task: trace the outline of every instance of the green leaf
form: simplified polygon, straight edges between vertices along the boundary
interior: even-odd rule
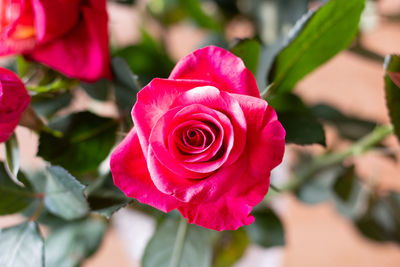
[[[211,246],[209,238],[209,232],[205,229],[195,225],[190,225],[186,222],[182,222],[187,225],[180,224],[178,218],[167,218],[159,226],[152,238],[147,245],[142,260],[142,267],[170,267],[174,252],[174,249],[178,246],[182,248],[181,257],[179,257],[177,266],[182,267],[206,267],[210,266],[211,260]],[[178,228],[183,229],[182,239],[177,239]]]
[[[180,4],[185,8],[189,15],[197,24],[200,27],[212,30],[219,30],[221,29],[220,24],[211,17],[204,12],[201,6],[202,1],[192,0],[179,0]]]
[[[240,259],[243,255],[249,243],[248,237],[245,230],[242,228],[237,229],[239,230],[233,231],[225,231],[221,233],[221,236],[215,246],[216,250],[214,254],[213,267],[230,267]]]
[[[81,83],[82,88],[83,88],[88,95],[94,99],[101,101],[105,101],[108,99],[110,88],[110,81],[107,79],[103,78],[93,83]]]
[[[356,182],[355,169],[354,164],[350,167],[345,169],[345,170],[336,180],[333,187],[334,191],[339,198],[344,201],[348,201],[350,199],[353,187],[354,187],[354,183]]]
[[[35,199],[35,195],[28,188],[19,186],[12,181],[5,169],[3,162],[0,162],[0,215],[12,214],[20,211],[24,209]]]
[[[46,208],[52,213],[66,220],[71,220],[83,217],[85,215],[89,212],[89,206],[83,194],[84,186],[65,170],[63,168],[56,166],[47,167],[47,179],[45,189],[45,194],[44,203]]]
[[[121,208],[129,204],[133,199],[129,198],[118,188],[114,185],[113,180],[111,173],[106,174],[108,175],[103,176],[98,179],[93,183],[89,185],[86,191],[88,196],[88,200],[91,210],[109,219],[113,213],[117,211]]]
[[[396,136],[400,141],[400,80],[400,56],[392,55],[385,58],[385,68],[386,72],[385,79],[385,86],[387,106],[388,108],[392,123],[393,123]],[[394,81],[396,78],[397,84]]]
[[[364,194],[362,194],[362,188],[359,180],[354,171],[354,166],[347,167],[340,165],[333,165],[322,170],[312,176],[296,190],[297,197],[303,202],[310,204],[318,204],[322,202],[327,202],[332,203],[341,214],[349,218],[354,219],[360,215],[362,204],[365,200]],[[302,165],[308,164],[305,161]]]
[[[118,106],[124,112],[129,113],[133,106],[136,101],[136,96],[140,89],[138,82],[138,78],[133,74],[125,60],[121,58],[117,57],[112,59],[112,67],[114,75],[114,82],[113,80],[114,86],[115,94]]]
[[[59,131],[63,134],[63,137],[58,137],[46,132],[41,132],[40,135],[38,155],[54,165],[60,165],[73,173],[82,173],[96,170],[100,164],[108,155],[116,140],[116,133],[118,126],[117,121],[109,118],[100,117],[90,112],[72,113],[62,118],[58,118],[50,122],[49,127],[54,130]]]
[[[321,104],[315,106],[311,109],[313,114],[318,118],[325,122],[332,124],[337,130],[340,135],[344,138],[354,141],[358,140],[374,130],[377,125],[375,122],[370,121],[357,118],[358,117],[347,116],[341,113],[341,112],[330,106]]]
[[[55,114],[53,113],[55,113],[61,109],[68,106],[71,103],[72,97],[71,93],[68,90],[67,92],[63,92],[34,95],[31,100],[31,105],[38,114],[45,117],[49,118]]]
[[[0,229],[0,266],[5,267],[28,267],[26,266],[44,267],[44,243],[39,231],[37,224],[34,222],[26,222],[15,226],[3,229]]]
[[[380,198],[376,197],[371,197],[369,203],[368,208],[366,213],[356,221],[356,225],[363,235],[373,240],[381,242],[386,242],[391,241],[400,244],[400,218],[399,214],[400,206],[400,194],[396,192],[392,192],[385,196]]]
[[[261,43],[254,39],[245,39],[243,40],[238,40],[230,50],[232,53],[241,58],[244,62],[246,67],[256,76],[258,67],[259,60],[261,52]]]
[[[286,131],[286,143],[293,143],[301,145],[305,145],[312,144],[316,143],[325,146],[325,136],[324,131],[322,126],[314,117],[300,114],[293,112],[287,112],[283,113],[278,113],[278,117]]]
[[[259,245],[267,248],[277,246],[283,246],[285,243],[285,235],[283,226],[281,221],[274,211],[270,209],[264,211],[259,211],[252,214],[255,218],[254,223],[248,226],[244,226],[249,235],[252,241]]]
[[[117,51],[113,56],[123,58],[127,63],[134,74],[138,75],[141,84],[144,85],[151,81],[152,79],[157,77],[162,78],[167,78],[169,75],[175,64],[168,55],[167,51],[163,45],[156,42],[147,32],[143,31],[142,34],[142,39],[140,43],[135,45],[130,46]]]
[[[297,95],[289,93],[281,93],[283,94],[278,94],[268,99],[268,103],[277,111],[279,120],[282,124],[286,131],[286,143],[293,143],[301,145],[305,145],[317,143],[318,144],[325,145],[325,134],[322,126],[313,115],[310,110]]]
[[[6,163],[8,168],[15,177],[19,174],[18,173],[20,165],[20,155],[19,150],[18,141],[15,134],[13,134],[10,139],[9,139],[5,142],[6,152]]]
[[[79,266],[84,260],[92,255],[100,247],[106,228],[106,223],[102,220],[86,219],[86,220],[69,223],[52,231],[46,241],[45,247],[46,257],[46,267],[72,267]]]
[[[274,63],[273,67],[269,75],[269,79],[272,83],[268,93],[270,95],[280,92],[286,92],[291,91],[294,87],[302,78],[330,59],[339,52],[348,46],[357,32],[359,20],[365,4],[365,0],[332,0],[314,12],[310,12],[297,23],[292,32],[287,44],[276,57]]]
[[[35,64],[30,61],[24,60],[26,59],[22,56],[17,56],[16,60],[17,66],[17,71],[18,75],[22,78],[28,75],[32,70]]]

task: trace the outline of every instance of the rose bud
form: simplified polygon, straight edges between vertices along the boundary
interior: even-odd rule
[[[29,0],[1,0],[0,9],[0,55],[16,54],[20,53],[31,59],[42,63],[70,77],[88,81],[94,81],[104,77],[111,77],[107,21],[106,0],[43,0],[39,1]]]
[[[24,85],[18,77],[12,72],[6,69],[0,67],[0,142],[4,142],[10,138],[19,122],[22,113],[28,106],[30,102],[30,97],[28,94]]]
[[[274,110],[260,96],[254,76],[245,66],[242,60],[224,49],[211,46],[192,52],[178,62],[168,79],[154,79],[137,94],[137,101],[132,110],[132,116],[135,126],[113,152],[111,158],[111,169],[115,184],[128,196],[166,212],[176,209],[190,222],[215,230],[233,230],[253,222],[254,218],[250,213],[253,207],[261,201],[268,191],[270,171],[281,162],[284,153],[285,139],[285,131],[278,119]]]

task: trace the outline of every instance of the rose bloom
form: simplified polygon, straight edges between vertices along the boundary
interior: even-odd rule
[[[217,47],[211,46],[193,52],[179,61],[168,79],[154,79],[138,93],[132,112],[134,127],[111,155],[111,169],[115,184],[128,196],[166,212],[176,209],[190,222],[215,230],[234,230],[241,226],[251,224],[255,219],[250,214],[252,208],[262,200],[268,191],[270,171],[282,161],[285,142],[285,132],[274,111],[260,96],[254,77],[239,58],[227,51]]]
[[[11,137],[14,130],[19,122],[22,112],[26,109],[30,102],[30,97],[28,94],[24,85],[18,77],[12,72],[6,69],[0,67],[0,142],[4,142]]]
[[[111,77],[107,21],[106,0],[0,0],[0,55],[6,55],[20,53],[33,60],[43,63],[67,76],[87,81],[94,81],[103,77]]]

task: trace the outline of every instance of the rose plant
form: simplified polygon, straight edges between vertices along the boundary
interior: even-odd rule
[[[22,114],[28,106],[30,101],[30,97],[27,92],[25,86],[16,74],[6,69],[0,67],[0,142],[4,142],[10,138],[19,122],[20,118]]]
[[[310,0],[272,1],[267,6],[261,1],[247,1],[245,7],[237,1],[181,1],[159,0],[137,1],[113,0],[112,11],[118,4],[137,5],[142,36],[137,41],[124,47],[117,43],[108,44],[106,0],[0,0],[0,55],[8,56],[0,62],[6,68],[0,68],[0,177],[0,215],[17,215],[21,223],[0,228],[0,266],[35,267],[79,266],[98,249],[109,226],[119,222],[124,215],[108,220],[121,207],[152,220],[156,226],[142,256],[142,267],[212,266],[217,267],[233,266],[249,248],[254,248],[254,244],[267,248],[285,245],[285,224],[279,218],[291,209],[279,208],[282,195],[292,194],[292,198],[307,203],[329,202],[365,236],[376,241],[400,242],[400,225],[394,211],[400,210],[400,194],[360,179],[358,157],[372,150],[384,158],[398,158],[398,147],[383,140],[390,135],[400,136],[400,56],[388,56],[385,63],[385,92],[391,123],[386,125],[347,114],[325,103],[306,103],[296,89],[298,82],[351,44],[359,30],[359,22],[366,0],[345,0],[313,1],[313,9],[300,18],[301,9],[308,6]],[[193,31],[206,38],[191,48],[174,43],[175,31],[190,19]],[[383,63],[383,58],[362,46],[363,37],[348,51]],[[26,148],[17,143],[28,135],[32,147],[36,144],[38,166],[27,162]],[[250,39],[232,39],[243,20]],[[274,5],[277,19],[272,30],[264,11]],[[126,225],[142,232],[140,222],[131,220]],[[286,39],[286,29],[295,19],[300,19]],[[176,52],[193,51],[175,63]],[[271,172],[283,159],[284,150],[288,155],[281,169]],[[346,78],[332,72],[332,76],[347,85]],[[326,143],[325,128],[332,132]],[[213,6],[213,13],[204,12],[208,6]],[[16,129],[18,123],[30,131]],[[315,151],[308,145],[319,146]]]
[[[135,126],[113,153],[111,159],[111,169],[116,185],[129,196],[167,212],[177,208],[192,223],[216,230],[233,230],[253,222],[255,218],[250,215],[251,209],[263,199],[268,190],[270,171],[282,161],[285,141],[285,132],[278,120],[275,112],[260,96],[253,74],[247,69],[241,59],[226,51],[213,45],[196,51],[179,60],[168,79],[154,79],[139,92],[137,101],[132,110],[132,116]]]
[[[103,77],[110,77],[108,33],[106,6],[106,0],[42,0],[38,1],[30,0],[2,0],[0,7],[0,55],[23,54],[28,58],[45,64],[67,76],[88,81],[95,81]]]

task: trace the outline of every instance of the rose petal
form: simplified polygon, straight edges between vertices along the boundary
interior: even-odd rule
[[[161,191],[167,194],[171,194],[180,201],[194,203],[200,203],[214,201],[220,198],[220,196],[227,192],[238,179],[243,175],[247,168],[248,164],[248,156],[244,155],[234,164],[227,166],[224,165],[219,169],[203,179],[186,179],[184,177],[177,175],[163,165],[154,154],[153,150],[150,148],[148,158],[148,167],[155,185]],[[240,184],[236,186],[241,186]]]
[[[86,4],[81,6],[80,20],[70,31],[61,37],[54,40],[38,46],[31,53],[27,54],[28,57],[45,64],[59,71],[68,76],[90,82],[95,81],[103,77],[107,78],[111,78],[110,60],[108,38],[108,28],[107,24],[108,18],[105,6],[105,0],[89,0]]]
[[[228,93],[219,90],[212,86],[203,86],[189,90],[177,97],[172,106],[170,107],[185,106],[196,104],[200,104],[219,111],[228,117],[232,125],[234,132],[234,145],[227,161],[225,164],[229,165],[237,160],[243,151],[246,145],[246,133],[247,123],[241,107],[238,103],[237,100]]]
[[[147,165],[140,146],[138,136],[134,127],[113,152],[111,156],[110,165],[114,180],[115,185],[119,187],[127,196],[135,198],[141,202],[145,203],[166,212],[168,212],[178,207],[181,203],[171,196],[160,192],[154,185],[152,181],[148,170]]]
[[[137,95],[137,101],[132,110],[132,118],[135,126],[136,124],[139,138],[145,156],[147,158],[150,133],[156,123],[170,108],[176,97],[189,90],[199,86],[210,85],[210,83],[205,81],[196,81],[157,79],[153,79],[150,83],[141,90]]]
[[[199,49],[181,59],[174,68],[169,77],[169,79],[186,79],[210,81],[220,90],[228,92],[253,96],[258,97],[260,96],[256,82],[256,81],[251,71],[246,68],[242,60],[228,51],[215,46],[209,46],[202,49]]]
[[[203,227],[219,231],[226,230],[235,230],[244,225],[248,225],[254,222],[254,217],[250,215],[251,207],[243,203],[240,199],[227,197],[223,196],[214,202],[202,204],[190,204],[179,207],[178,209],[185,218],[187,218],[189,223],[194,223]]]
[[[36,38],[39,43],[44,43],[57,38],[65,34],[73,28],[77,24],[79,17],[80,12],[79,9],[82,4],[82,0],[53,0],[49,1],[34,1],[34,4],[32,6],[34,11],[35,27]]]

